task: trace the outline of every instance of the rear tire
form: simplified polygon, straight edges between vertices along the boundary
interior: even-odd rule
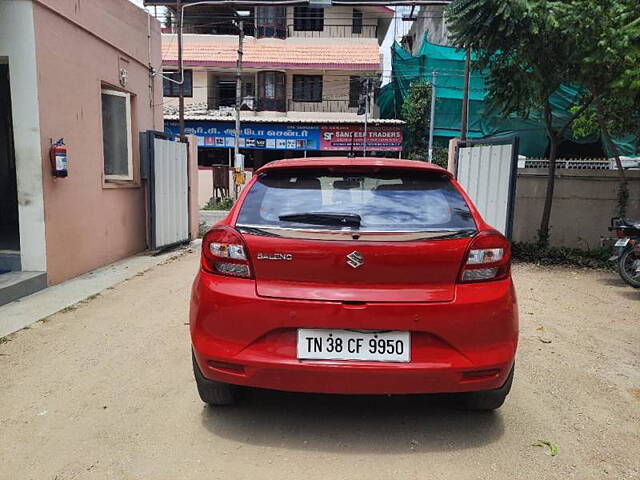
[[[237,386],[226,383],[210,380],[204,377],[192,352],[193,369],[199,395],[202,401],[212,406],[222,406],[231,405],[235,403],[237,399],[238,390]]]
[[[495,410],[501,407],[510,391],[512,385],[514,373],[514,368],[513,366],[504,385],[499,389],[465,393],[463,397],[464,405],[466,409],[476,411],[490,411]]]
[[[619,260],[619,265],[618,267],[619,273],[623,280],[633,287],[636,288],[640,288],[640,275],[634,275],[635,272],[632,271],[635,267],[636,256],[633,248],[628,248],[622,255]]]

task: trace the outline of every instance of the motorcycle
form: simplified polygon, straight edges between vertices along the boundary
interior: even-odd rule
[[[634,221],[625,218],[617,217],[611,218],[611,225],[608,231],[615,231],[617,235],[618,239],[614,245],[614,251],[613,255],[609,260],[618,262],[618,271],[622,279],[634,288],[640,288],[640,220]]]

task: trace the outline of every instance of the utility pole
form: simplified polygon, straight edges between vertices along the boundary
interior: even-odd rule
[[[365,102],[364,125],[363,153],[363,157],[366,157],[367,151],[368,120],[369,102],[369,92],[371,81],[371,79],[366,80]]]
[[[181,80],[178,86],[179,106],[178,110],[179,120],[179,137],[181,142],[186,142],[185,131],[184,106],[184,76],[183,63],[182,32],[182,8],[181,1],[179,0],[176,3],[177,28],[178,30],[177,34],[178,44],[178,53],[179,77]]]
[[[468,112],[469,94],[470,72],[470,63],[471,51],[468,46],[466,50],[465,69],[464,86],[462,107],[461,122],[461,126],[460,137],[461,141],[466,141],[467,137],[468,123]]]
[[[239,37],[236,66],[236,94],[235,111],[236,115],[235,122],[234,162],[234,166],[236,170],[240,169],[240,171],[244,170],[244,163],[241,159],[239,149],[240,145],[240,117],[242,98],[242,64],[243,52],[244,30],[244,21],[238,19]]]
[[[433,149],[434,127],[435,114],[436,94],[436,79],[437,73],[435,70],[432,72],[431,95],[430,118],[429,134],[428,153],[428,160],[431,164],[433,160]]]
[[[367,148],[368,121],[369,105],[370,101],[369,96],[373,83],[371,78],[360,79],[360,88],[357,114],[360,115],[364,114],[364,127],[363,150],[363,156],[366,156]],[[352,135],[352,141],[351,146],[353,152],[353,140],[355,131]]]

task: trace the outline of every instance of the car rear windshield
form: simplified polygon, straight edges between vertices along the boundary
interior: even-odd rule
[[[337,172],[326,170],[318,171],[302,169],[301,170],[273,171],[263,173],[248,193],[241,208],[237,222],[237,226],[254,227],[304,228],[336,230],[340,225],[322,225],[305,218],[316,214],[328,216],[359,216],[359,230],[377,232],[444,231],[474,230],[476,226],[468,206],[463,198],[451,183],[447,176],[437,173],[412,170],[367,172]],[[288,215],[301,215],[295,220],[280,218]]]

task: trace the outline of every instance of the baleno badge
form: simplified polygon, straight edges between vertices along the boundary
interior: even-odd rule
[[[364,265],[364,259],[363,255],[359,252],[358,251],[354,251],[346,255],[347,260],[347,264],[353,268],[357,268],[363,265]]]
[[[293,261],[293,255],[289,253],[257,253],[257,260],[268,260],[289,261]]]

